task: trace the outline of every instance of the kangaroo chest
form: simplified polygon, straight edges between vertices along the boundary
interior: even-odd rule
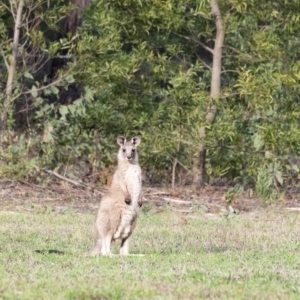
[[[139,167],[140,166],[132,166],[124,170],[119,170],[116,175],[117,175],[117,183],[121,188],[123,191],[125,195],[125,197],[132,197],[133,193],[140,192],[141,186],[141,171]]]

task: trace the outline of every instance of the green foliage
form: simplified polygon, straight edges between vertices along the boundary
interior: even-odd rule
[[[29,153],[29,149],[24,135],[21,135],[18,141],[16,141],[5,150],[0,150],[0,178],[21,179],[25,178],[29,179],[34,176],[36,163],[37,163],[37,159],[35,158],[28,159]]]
[[[243,188],[240,184],[236,184],[234,187],[230,187],[224,195],[226,201],[229,205],[230,207],[235,201],[235,197],[243,193],[244,189]]]
[[[117,1],[94,1],[81,12],[82,24],[74,34],[60,35],[64,18],[75,7],[62,2],[37,4],[34,10],[40,21],[31,31],[22,27],[22,40],[29,45],[20,47],[20,59],[14,84],[14,98],[29,104],[30,111],[26,125],[30,124],[39,135],[40,152],[38,161],[44,167],[56,168],[65,164],[76,163],[78,159],[87,160],[96,171],[114,163],[114,154],[117,148],[115,140],[117,134],[131,135],[140,134],[143,139],[140,149],[141,165],[153,182],[169,182],[174,162],[178,162],[175,174],[190,174],[193,156],[199,143],[198,128],[206,125],[207,171],[211,179],[222,177],[233,179],[242,186],[257,185],[254,189],[264,199],[275,198],[274,187],[298,181],[299,168],[296,163],[291,163],[291,156],[296,159],[300,156],[299,89],[300,70],[299,55],[299,37],[300,31],[297,0],[275,1],[219,1],[226,32],[222,64],[222,90],[217,105],[216,121],[210,127],[206,124],[205,113],[210,102],[209,95],[211,76],[212,56],[207,47],[213,48],[215,26],[208,1],[171,1]],[[13,19],[5,0],[0,7],[0,30],[2,55],[0,62],[0,69],[5,71],[5,61],[11,53]],[[66,53],[69,58],[66,64],[60,67],[52,77],[47,74],[46,62],[42,58],[50,59]],[[81,94],[75,99],[61,99],[62,92],[75,85]],[[17,129],[16,117],[11,111],[9,120],[11,129]],[[27,22],[28,11],[34,2],[27,1],[23,21]],[[6,77],[1,76],[0,84],[4,91]],[[30,58],[32,54],[37,55],[42,65]]]
[[[212,177],[225,175],[229,177],[239,179],[242,184],[255,183],[262,182],[257,190],[260,195],[267,198],[273,193],[273,188],[280,178],[284,178],[292,174],[287,170],[290,164],[289,159],[290,155],[299,156],[299,121],[297,111],[298,102],[296,81],[299,75],[298,64],[295,58],[297,51],[293,46],[298,39],[297,34],[300,28],[293,21],[296,17],[294,1],[287,1],[284,7],[276,2],[266,4],[258,1],[239,3],[231,1],[234,6],[231,14],[226,20],[225,58],[223,62],[225,71],[223,79],[226,84],[223,90],[223,100],[218,106],[218,115],[215,123],[208,135],[208,172]],[[280,167],[281,176],[274,176],[274,171],[268,171],[264,168],[266,156],[269,164]],[[290,32],[284,30],[289,26],[294,29]],[[262,12],[268,9],[272,14]],[[225,72],[231,70],[230,74]]]
[[[77,77],[80,82],[84,82],[86,87],[97,87],[93,103],[88,105],[86,117],[82,119],[81,125],[86,128],[96,127],[101,139],[105,140],[108,134],[110,142],[115,144],[115,135],[121,133],[126,135],[139,134],[143,135],[142,153],[144,146],[151,155],[141,156],[141,161],[149,172],[159,173],[161,169],[165,170],[167,175],[172,166],[172,162],[176,157],[182,165],[189,169],[193,152],[196,145],[194,142],[197,128],[191,129],[196,123],[200,124],[204,115],[203,110],[206,100],[206,93],[201,91],[207,85],[197,77],[199,72],[204,72],[203,67],[197,63],[191,64],[188,57],[184,54],[183,47],[185,40],[173,35],[170,26],[176,26],[171,21],[173,17],[178,19],[184,10],[182,5],[176,8],[157,2],[143,6],[137,5],[133,2],[125,5],[129,10],[134,9],[136,14],[124,13],[124,4],[120,2],[109,4],[100,2],[94,4],[85,11],[83,27],[79,30],[79,41],[76,56],[80,56],[80,60],[76,61],[76,69],[83,69],[82,62],[86,63],[85,68]],[[157,17],[163,12],[169,21]],[[164,41],[169,35],[169,42]],[[104,155],[103,160],[108,161]],[[97,18],[97,26],[94,25]]]
[[[279,173],[278,172],[274,174],[274,172],[271,164],[267,165],[265,165],[260,167],[258,170],[256,185],[255,186],[257,195],[262,198],[265,203],[267,203],[278,198],[278,194],[274,187],[274,178],[275,174],[281,179],[281,174]]]

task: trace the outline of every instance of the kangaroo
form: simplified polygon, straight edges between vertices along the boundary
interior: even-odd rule
[[[141,140],[140,136],[135,136],[128,142],[124,136],[117,136],[117,142],[120,147],[118,153],[118,166],[113,176],[112,183],[106,195],[101,199],[96,220],[97,240],[95,246],[87,255],[111,255],[111,242],[117,239],[121,239],[120,255],[129,255],[129,239],[135,227],[141,202],[141,169],[138,162],[137,146],[140,144]]]

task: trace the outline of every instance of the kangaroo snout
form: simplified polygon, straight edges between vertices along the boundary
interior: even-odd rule
[[[133,156],[133,155],[128,156],[126,157],[128,161],[129,159],[129,161],[132,160]]]
[[[135,157],[135,149],[132,149],[132,145],[129,143],[127,145],[125,144],[123,149],[122,150],[123,154],[124,152],[124,158],[128,161],[130,161],[134,159]]]
[[[132,155],[130,151],[129,153],[126,153],[125,158],[126,156],[127,160],[131,160],[132,159]]]

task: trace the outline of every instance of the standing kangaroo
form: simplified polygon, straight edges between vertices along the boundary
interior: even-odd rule
[[[121,239],[120,255],[129,255],[129,239],[135,227],[141,202],[141,169],[138,162],[137,146],[141,143],[141,138],[138,136],[134,137],[128,142],[124,136],[117,136],[117,142],[120,147],[118,154],[118,167],[114,174],[111,186],[105,196],[101,199],[96,221],[97,237],[96,246],[87,254],[92,255],[99,255],[97,254],[107,255],[111,255],[111,242],[117,239]]]

